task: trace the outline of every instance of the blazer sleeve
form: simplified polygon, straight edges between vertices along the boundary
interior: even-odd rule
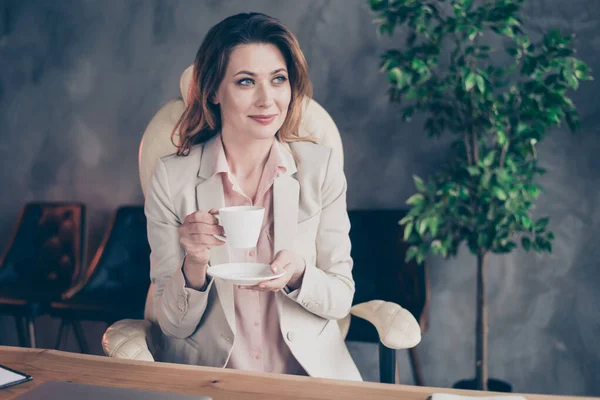
[[[182,224],[174,209],[169,188],[167,171],[164,162],[159,158],[154,174],[151,178],[145,204],[145,213],[147,220],[148,238],[151,250],[150,261],[151,266],[150,273],[151,282],[155,284],[154,299],[154,310],[158,324],[163,332],[167,335],[179,338],[185,338],[191,335],[196,329],[206,309],[208,300],[208,294],[212,287],[213,280],[210,281],[205,291],[198,291],[185,286],[185,280],[182,269],[185,253],[179,242],[180,238],[178,228]]]
[[[336,153],[331,150],[321,190],[321,215],[316,238],[316,265],[307,264],[300,288],[286,295],[312,313],[327,319],[342,319],[349,314],[355,290],[352,274],[353,261],[350,254],[351,246],[349,235],[350,225],[346,204],[346,180],[341,163],[336,158]]]

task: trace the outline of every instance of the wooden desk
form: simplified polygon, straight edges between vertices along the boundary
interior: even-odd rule
[[[226,399],[271,400],[297,399],[330,400],[342,399],[373,400],[383,399],[424,400],[433,392],[440,392],[485,395],[486,393],[400,385],[394,385],[366,382],[352,382],[283,375],[245,372],[234,370],[164,363],[121,360],[105,357],[85,355],[52,350],[18,348],[0,346],[0,363],[14,369],[29,374],[33,377],[32,381],[5,389],[0,389],[0,400],[11,399],[45,381],[54,380],[110,386],[135,388],[158,391],[208,395],[215,400]],[[578,400],[584,397],[533,395],[526,395],[528,400]]]

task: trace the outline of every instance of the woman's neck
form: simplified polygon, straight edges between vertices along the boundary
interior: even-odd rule
[[[262,140],[258,140],[251,138],[242,138],[239,136],[235,137],[227,134],[221,134],[220,137],[222,141],[229,168],[234,175],[241,178],[246,178],[260,172],[264,167],[269,156],[272,145],[275,138]]]

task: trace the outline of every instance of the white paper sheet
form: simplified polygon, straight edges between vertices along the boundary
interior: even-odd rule
[[[23,375],[21,375],[8,370],[0,366],[0,387],[15,382],[23,380],[26,377]]]
[[[523,396],[508,395],[493,395],[473,396],[469,396],[453,394],[441,393],[435,393],[430,396],[431,400],[526,400]]]

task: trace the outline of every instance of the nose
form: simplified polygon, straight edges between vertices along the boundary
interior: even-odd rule
[[[273,88],[268,85],[263,84],[258,86],[256,93],[257,97],[256,102],[257,106],[261,108],[267,108],[271,107],[274,103],[274,97]]]

